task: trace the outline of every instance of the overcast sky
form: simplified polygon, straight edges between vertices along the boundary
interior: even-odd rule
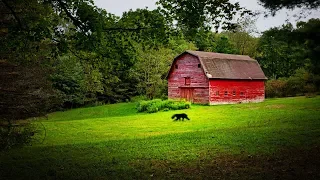
[[[131,9],[143,8],[147,7],[151,10],[156,8],[155,2],[158,0],[95,0],[95,5],[106,10],[108,12],[121,17],[122,13]],[[262,15],[257,21],[256,28],[257,26],[258,31],[263,31],[276,26],[280,26],[285,23],[287,19],[294,24],[297,19],[292,16],[302,10],[280,10],[275,17],[271,17],[265,18]],[[254,11],[258,10],[259,11],[264,10],[262,6],[259,5],[257,0],[230,0],[235,3],[236,1],[240,2],[240,5]],[[312,18],[320,18],[320,12],[312,11],[310,15],[305,18],[300,20],[306,20]]]

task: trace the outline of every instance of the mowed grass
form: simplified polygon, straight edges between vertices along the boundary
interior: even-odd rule
[[[35,141],[32,145],[21,148],[15,148],[5,152],[0,152],[0,179],[97,179],[174,179],[178,178],[205,179],[225,178],[230,179],[251,179],[278,178],[278,170],[282,179],[290,179],[296,176],[301,177],[306,177],[302,168],[300,174],[291,174],[286,169],[294,168],[299,172],[300,166],[308,166],[310,178],[318,178],[319,174],[313,171],[315,167],[310,168],[307,163],[318,164],[320,140],[320,97],[311,98],[295,97],[296,98],[268,99],[262,103],[213,106],[207,106],[193,105],[191,109],[185,110],[162,112],[153,114],[137,113],[135,109],[136,103],[125,103],[78,109],[50,114],[47,119],[36,120],[38,127],[45,127],[45,133],[38,135],[38,139],[45,136],[43,141]],[[171,115],[183,112],[188,114],[190,121],[171,121]],[[295,165],[286,167],[278,162],[286,158],[286,163]],[[304,157],[300,159],[283,157],[283,153],[289,156]],[[314,162],[304,162],[309,156]]]

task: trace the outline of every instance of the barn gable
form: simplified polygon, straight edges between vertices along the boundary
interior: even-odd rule
[[[204,104],[209,102],[209,79],[207,78],[201,65],[199,66],[200,62],[197,57],[188,53],[184,53],[176,58],[173,63],[168,75],[168,97],[172,99],[177,99],[182,98],[187,99],[195,103],[200,103]]]

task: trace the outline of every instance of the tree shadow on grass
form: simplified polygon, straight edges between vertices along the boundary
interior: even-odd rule
[[[103,149],[107,147],[102,144],[96,144],[37,147],[30,147],[24,151],[15,150],[7,154],[2,152],[0,159],[0,170],[1,178],[6,179],[148,179],[152,178],[157,179],[320,179],[320,173],[317,168],[320,166],[320,150],[319,146],[315,146],[300,148],[291,148],[281,149],[271,154],[259,154],[251,155],[245,152],[238,154],[216,153],[211,149],[205,149],[199,153],[197,158],[191,160],[179,159],[168,159],[150,156],[143,154],[139,156],[128,154],[127,158],[124,153],[117,154],[116,151],[123,151],[125,143],[121,145],[121,142],[115,142],[115,147],[110,148],[110,152]],[[140,151],[145,151],[141,148]]]
[[[78,108],[76,109],[52,113],[48,115],[48,120],[51,121],[66,121],[77,120],[92,119],[103,118],[116,117],[127,116],[138,115],[135,107],[137,103],[120,103],[116,104],[113,104],[95,107]]]

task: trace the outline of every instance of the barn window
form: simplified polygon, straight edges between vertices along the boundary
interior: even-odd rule
[[[219,96],[219,91],[216,91],[216,96]]]
[[[237,91],[233,90],[233,96],[236,96],[236,92]]]
[[[178,65],[175,65],[175,69],[178,69]]]
[[[198,64],[198,68],[201,68],[201,64]]]
[[[244,96],[244,92],[240,92],[240,96]]]
[[[224,95],[227,96],[228,96],[228,91],[225,91]]]
[[[190,77],[186,77],[185,80],[185,85],[190,85],[191,83],[191,78]]]

